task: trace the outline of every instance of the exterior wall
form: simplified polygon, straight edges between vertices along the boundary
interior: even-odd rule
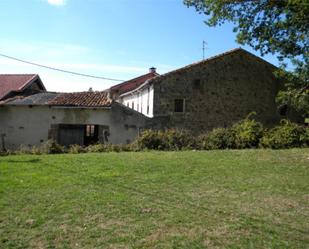
[[[131,108],[149,117],[153,117],[153,107],[154,89],[153,85],[146,85],[148,86],[144,88],[125,95],[120,98],[119,102],[126,106]],[[149,110],[147,112],[147,106],[149,106]],[[134,103],[134,108],[132,107],[132,103]]]
[[[272,72],[276,68],[268,63],[244,51],[241,50],[213,59],[204,63],[197,64],[189,67],[158,78],[153,81],[154,87],[154,117],[153,127],[157,128],[176,127],[190,130],[197,134],[218,127],[226,127],[237,121],[246,117],[250,112],[255,111],[257,114],[257,119],[268,125],[278,122],[279,116],[275,102],[275,97],[280,87],[280,83],[275,78]],[[185,99],[185,113],[174,113],[174,103],[175,99]]]
[[[69,108],[42,106],[35,106],[31,107],[25,106],[0,106],[0,135],[5,134],[4,138],[6,149],[17,149],[21,144],[28,146],[40,144],[48,139],[53,125],[62,124],[74,124],[78,125],[84,124],[88,124],[108,126],[110,135],[109,138],[109,142],[115,144],[125,144],[133,141],[138,136],[140,129],[144,127],[147,118],[140,114],[122,106],[117,103],[113,103],[111,109],[89,109]],[[0,149],[2,147],[0,143]]]

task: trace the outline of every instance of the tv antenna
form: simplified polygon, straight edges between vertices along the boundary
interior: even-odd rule
[[[205,58],[205,51],[207,47],[205,46],[207,46],[207,42],[203,40],[202,44],[203,56],[203,61]]]

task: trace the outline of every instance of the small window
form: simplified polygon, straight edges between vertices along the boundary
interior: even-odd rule
[[[134,109],[134,100],[132,103],[132,109]]]
[[[94,137],[95,135],[95,125],[86,125],[86,137]]]
[[[127,107],[129,107],[129,102],[127,102]]]
[[[201,81],[200,79],[195,79],[193,82],[193,88],[197,90],[200,90],[202,86]]]
[[[180,113],[185,111],[185,100],[183,99],[175,99],[174,104],[174,112],[176,112]]]

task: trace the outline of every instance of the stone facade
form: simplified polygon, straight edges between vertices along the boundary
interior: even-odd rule
[[[276,67],[261,59],[242,49],[238,49],[209,59],[171,72],[157,77],[149,82],[154,85],[153,128],[181,128],[193,131],[195,133],[199,133],[210,130],[216,127],[224,127],[229,126],[235,122],[246,117],[250,112],[256,111],[258,120],[269,126],[278,122],[280,118],[275,101],[277,93],[281,86],[280,82],[274,77],[273,72]],[[184,112],[175,112],[175,100],[184,100]]]

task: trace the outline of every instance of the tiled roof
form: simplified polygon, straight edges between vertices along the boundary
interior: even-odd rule
[[[13,91],[20,91],[27,87],[30,83],[34,81],[39,76],[36,74],[0,74],[0,99],[4,98],[8,94]]]
[[[130,80],[124,82],[117,85],[111,87],[110,90],[112,91],[116,91],[120,94],[133,90],[141,85],[146,82],[146,81],[158,76],[159,74],[155,72],[150,72],[146,74]]]
[[[65,106],[84,107],[110,107],[112,102],[112,100],[108,97],[108,93],[106,92],[79,92],[75,93],[60,93],[53,99],[47,102],[48,105],[59,106]]]
[[[11,105],[48,105],[48,102],[55,98],[60,93],[50,92],[42,92],[44,93],[39,93],[24,97],[25,96],[17,96],[7,99],[3,100],[5,101],[0,101],[0,104]]]

